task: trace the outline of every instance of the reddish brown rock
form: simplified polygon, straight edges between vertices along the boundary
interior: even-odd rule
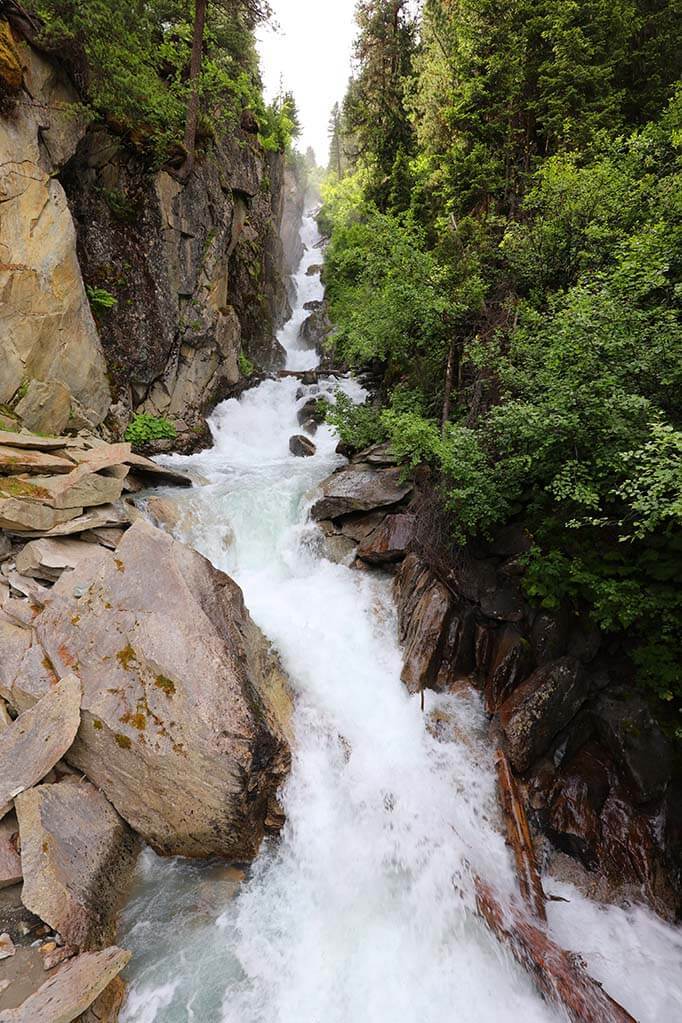
[[[452,612],[452,601],[448,590],[440,583],[434,580],[421,597],[412,616],[407,634],[405,648],[404,665],[401,677],[410,692],[415,693],[434,686],[441,663],[444,642]]]
[[[415,519],[413,515],[407,514],[386,515],[383,521],[368,537],[363,540],[358,549],[358,557],[372,564],[390,563],[402,560],[407,554],[415,536]]]

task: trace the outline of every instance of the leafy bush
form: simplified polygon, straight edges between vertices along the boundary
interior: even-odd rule
[[[125,433],[125,440],[137,446],[145,445],[153,441],[165,439],[176,439],[177,431],[173,423],[163,417],[157,417],[147,413],[137,413],[133,417]]]

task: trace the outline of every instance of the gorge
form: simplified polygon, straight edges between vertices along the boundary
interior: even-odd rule
[[[564,299],[533,299],[489,261],[507,259],[545,281],[524,230],[561,234],[549,213],[577,217],[586,233],[576,266],[601,245],[617,251],[629,306],[640,301],[615,224],[596,210],[584,229],[578,168],[568,188],[555,165],[545,172],[563,198],[535,220],[511,200],[513,224],[499,238],[500,210],[471,201],[468,216],[426,212],[441,201],[447,153],[425,192],[426,156],[395,122],[394,100],[370,122],[377,133],[389,128],[390,165],[356,151],[369,122],[358,114],[377,42],[401,50],[389,63],[401,108],[429,124],[435,109],[414,91],[445,87],[428,60],[454,54],[450,5],[427,1],[414,23],[407,4],[360,3],[357,63],[344,110],[333,114],[331,168],[327,175],[293,149],[298,114],[284,89],[269,106],[262,98],[252,33],[265,6],[210,4],[196,147],[188,174],[181,141],[194,4],[149,0],[135,29],[109,0],[87,10],[0,0],[0,1023],[287,1023],[412,1020],[662,1023],[682,1018],[682,808],[676,683],[669,682],[669,561],[676,542],[671,511],[659,536],[661,625],[656,694],[640,684],[636,626],[608,629],[582,592],[535,588],[539,544],[547,542],[533,459],[520,459],[523,497],[490,482],[517,442],[499,426],[500,447],[490,454],[475,431],[519,400],[504,390],[528,369],[522,359],[509,370],[514,340]],[[569,323],[595,344],[614,394],[622,394],[588,304],[598,292],[599,276]],[[663,503],[674,490],[666,466],[653,469],[624,445],[623,460]],[[660,138],[645,190],[666,194],[672,160]],[[570,428],[562,391],[544,427],[548,445]],[[563,385],[567,370],[547,341],[546,372]],[[622,142],[630,174],[647,145]],[[121,55],[132,41],[145,50],[139,66]],[[594,512],[594,521],[565,529],[615,530]],[[617,298],[610,292],[612,334],[621,336]],[[577,516],[567,476],[555,488]],[[485,342],[499,358],[494,370],[475,347]],[[597,560],[617,563],[597,532]],[[480,272],[495,281],[484,297],[473,280]],[[648,381],[648,348],[634,374]],[[674,378],[661,356],[661,389]],[[658,410],[675,417],[667,390]],[[669,295],[660,269],[656,302]],[[659,251],[648,236],[634,251]],[[542,416],[527,406],[528,429]]]

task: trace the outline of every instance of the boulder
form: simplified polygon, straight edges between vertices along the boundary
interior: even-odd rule
[[[259,848],[269,808],[289,765],[290,695],[281,668],[246,610],[240,588],[197,553],[140,519],[88,580],[58,592],[36,623],[37,635],[58,672],[76,664],[83,682],[82,727],[67,760],[99,787],[133,829],[162,854],[202,857],[218,855],[238,861],[252,858]]]
[[[499,709],[498,716],[500,725],[507,741],[509,755],[516,772],[523,772],[548,749],[559,732],[569,724],[585,701],[589,692],[589,679],[577,660],[570,657],[564,657],[537,670],[509,696]]]
[[[13,710],[20,714],[31,707],[53,690],[59,679],[43,649],[29,630],[25,630],[31,640],[31,645],[15,670],[13,679],[6,676],[0,686],[0,692]]]
[[[140,476],[144,483],[149,486],[161,484],[178,486],[188,488],[194,486],[191,478],[177,471],[159,464],[139,454],[131,453],[124,461],[134,470],[135,474]]]
[[[393,453],[389,443],[376,443],[355,456],[354,461],[359,462],[365,462],[371,465],[383,467],[395,466],[399,464],[399,459]]]
[[[130,953],[114,946],[98,952],[86,952],[73,958],[50,976],[48,980],[19,1007],[0,1012],[0,1023],[70,1023],[85,1012],[126,966],[131,957]]]
[[[127,891],[139,846],[137,839],[104,796],[90,782],[42,784],[19,795],[15,802],[19,825],[24,882],[22,896],[24,906],[45,922],[69,944],[85,950],[104,947],[114,938],[115,916]]]
[[[351,465],[340,470],[327,479],[322,486],[322,498],[316,502],[312,509],[312,515],[315,520],[326,519],[335,519],[354,512],[367,511],[398,504],[406,498],[413,490],[412,482],[404,480],[402,470],[397,468],[385,469],[376,469],[365,463]]]
[[[510,694],[529,674],[533,665],[532,651],[529,642],[513,626],[505,626],[495,637],[494,646],[491,650],[490,666],[485,685],[486,708],[492,714]]]
[[[79,540],[43,538],[31,541],[18,553],[16,560],[17,571],[25,576],[48,581],[56,581],[65,570],[72,570],[85,560],[92,560],[99,557],[99,553],[93,545]]]
[[[48,452],[53,451],[60,451],[76,443],[73,438],[63,437],[44,437],[25,431],[19,433],[10,431],[0,430],[0,443],[5,446],[18,447],[27,451],[32,450]]]
[[[0,694],[7,699],[7,689],[12,685],[25,655],[31,646],[31,629],[20,626],[0,612],[0,649],[3,653],[0,657]]]
[[[120,501],[115,504],[99,506],[81,514],[67,519],[49,529],[43,530],[23,530],[22,535],[26,537],[59,537],[76,535],[95,530],[123,527],[130,525],[131,515],[129,511]],[[54,513],[66,516],[67,512]]]
[[[22,877],[22,862],[19,850],[19,831],[17,819],[13,813],[7,815],[0,822],[0,890],[21,883]]]
[[[75,1023],[117,1023],[125,997],[126,987],[120,976],[115,978],[99,996],[82,1016],[79,1016]]]
[[[3,734],[0,746],[0,818],[7,813],[15,796],[41,781],[70,748],[78,730],[80,719],[81,688],[79,680],[72,674],[65,678],[31,708],[21,714]]]
[[[325,303],[320,303],[318,308],[312,310],[301,326],[298,337],[301,346],[311,350],[320,347],[332,331],[332,325]]]
[[[315,455],[316,451],[316,445],[308,438],[302,435],[295,435],[290,438],[289,443],[289,451],[296,457],[310,457]]]
[[[71,410],[71,393],[68,387],[56,380],[47,381],[34,379],[30,381],[26,393],[16,406],[15,411],[25,426],[30,430],[53,435],[62,433],[68,423]]]
[[[416,520],[414,516],[409,514],[396,514],[386,516],[380,525],[367,537],[363,540],[358,549],[358,557],[365,561],[374,564],[390,563],[402,560],[407,554],[415,536]]]
[[[326,407],[327,403],[317,398],[311,398],[298,410],[297,417],[299,424],[306,427],[315,429],[326,420]]]
[[[89,472],[82,474],[77,470],[67,475],[50,477],[36,476],[32,478],[32,482],[43,491],[42,500],[54,509],[77,509],[80,516],[85,508],[110,504],[118,500],[121,496],[123,489],[123,480],[111,475]]]

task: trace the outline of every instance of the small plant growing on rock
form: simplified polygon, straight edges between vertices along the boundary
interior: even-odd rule
[[[86,286],[86,293],[92,310],[94,314],[105,312],[109,311],[117,305],[117,299],[109,292],[105,289],[96,287]]]
[[[156,440],[169,439],[175,439],[177,435],[176,427],[167,418],[154,416],[148,413],[139,413],[134,415],[125,432],[125,440],[135,445],[144,445]]]
[[[254,365],[243,352],[240,352],[238,360],[239,370],[242,376],[247,377],[251,377],[255,372],[255,367]]]

